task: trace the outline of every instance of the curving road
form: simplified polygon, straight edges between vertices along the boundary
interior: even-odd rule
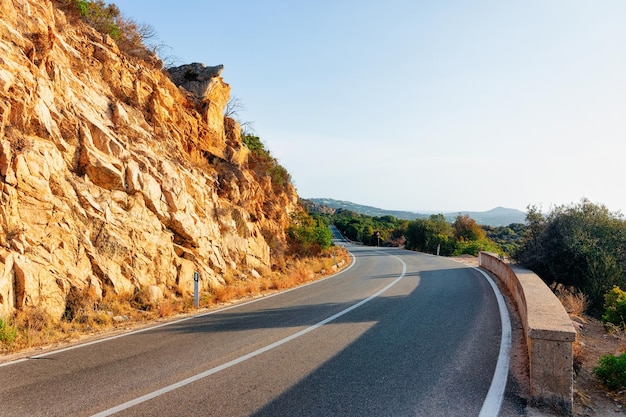
[[[0,366],[0,416],[260,416],[461,416],[496,415],[501,403],[501,389],[506,383],[507,357],[500,354],[502,329],[498,301],[489,281],[477,270],[444,258],[396,249],[349,246],[355,261],[347,271],[310,285],[177,322]]]

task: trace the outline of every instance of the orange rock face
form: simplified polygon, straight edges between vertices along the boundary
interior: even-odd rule
[[[48,0],[3,0],[0,4],[0,317],[30,305],[40,307],[59,319],[63,314],[70,291],[85,291],[97,298],[107,291],[122,293],[146,288],[156,294],[193,290],[193,272],[199,271],[203,287],[222,285],[224,274],[233,268],[244,272],[271,268],[279,254],[271,253],[267,239],[283,243],[290,213],[299,210],[296,191],[290,183],[278,191],[267,178],[247,169],[248,150],[241,142],[238,122],[223,116],[231,88],[216,74],[204,96],[199,98],[173,84],[165,72],[121,53],[114,41],[81,23],[69,19]]]

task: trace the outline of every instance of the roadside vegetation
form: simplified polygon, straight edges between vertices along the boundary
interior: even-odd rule
[[[12,317],[0,318],[0,354],[11,353],[30,348],[78,340],[87,336],[119,329],[125,330],[157,320],[181,314],[190,314],[196,311],[193,302],[193,295],[178,290],[175,295],[156,304],[150,303],[147,292],[138,290],[132,293],[118,294],[109,291],[102,300],[96,301],[87,294],[81,294],[68,298],[65,316],[59,321],[54,321],[40,309],[33,307],[18,311]],[[344,247],[329,246],[325,248],[319,248],[315,256],[289,258],[283,271],[265,271],[258,277],[247,276],[231,271],[224,275],[226,285],[204,291],[200,295],[200,308],[213,308],[227,303],[297,286],[329,275],[349,264],[350,256]]]
[[[248,159],[248,168],[254,171],[261,176],[269,176],[275,191],[279,191],[291,184],[292,180],[289,173],[271,154],[265,147],[263,143],[259,137],[252,134],[244,132],[241,138],[242,142],[247,146],[251,153]]]
[[[604,312],[605,295],[616,286],[622,289],[626,288],[626,222],[619,213],[612,213],[605,206],[595,204],[583,199],[579,204],[555,207],[548,215],[542,214],[537,207],[529,207],[527,218],[527,228],[520,246],[514,255],[514,260],[537,273],[547,284],[552,286],[559,284],[576,289],[586,295],[589,300],[588,312],[599,318]]]
[[[366,245],[403,246],[408,249],[445,256],[475,255],[482,250],[496,253],[532,270],[540,276],[553,291],[571,316],[602,320],[607,331],[621,338],[626,334],[626,222],[621,213],[610,212],[606,207],[584,199],[576,204],[558,206],[545,215],[535,206],[529,206],[525,224],[516,223],[501,227],[481,226],[467,216],[459,216],[451,224],[441,214],[411,221],[399,220],[391,216],[372,217],[341,209],[325,216],[349,239]],[[600,359],[592,374],[609,389],[622,390],[626,388],[626,353],[609,352]],[[574,362],[581,364],[584,347],[576,344]]]
[[[534,271],[553,289],[570,314],[581,317],[586,313],[593,319],[601,319],[605,326],[606,331],[619,338],[624,336],[626,319],[626,221],[621,213],[610,212],[605,206],[583,199],[579,203],[555,207],[549,214],[543,214],[537,207],[529,206],[526,228],[519,246],[513,257],[520,264]],[[622,352],[611,352],[601,357],[593,373],[608,389],[617,391],[626,388],[626,356],[622,346]],[[575,363],[582,362],[576,355],[583,355],[584,347],[575,346]]]
[[[332,214],[319,214],[325,217],[340,230],[343,235],[353,241],[372,246],[403,246],[408,249],[445,256],[457,256],[465,254],[476,256],[479,251],[489,251],[505,256],[515,250],[523,232],[524,225],[513,224],[505,227],[482,226],[467,215],[459,215],[452,224],[446,220],[443,214],[432,215],[427,218],[419,218],[411,221],[398,219],[392,216],[369,216],[360,214],[344,209],[338,209]]]
[[[359,214],[349,210],[339,209],[332,214],[321,214],[329,224],[334,224],[341,232],[346,237],[350,240],[373,246],[399,246],[405,244],[404,234],[405,234],[408,221],[398,219],[392,216],[387,216],[375,217]]]
[[[291,255],[304,256],[310,257],[317,256],[326,251],[331,247],[333,237],[326,219],[317,215],[310,215],[305,212],[300,212],[292,215],[292,225],[287,229],[288,241]]]

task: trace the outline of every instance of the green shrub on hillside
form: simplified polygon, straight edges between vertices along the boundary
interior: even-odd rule
[[[251,134],[243,134],[241,138],[243,142],[249,150],[253,153],[265,152],[264,146],[259,137]]]
[[[466,254],[476,256],[478,255],[479,251],[485,251],[497,253],[503,252],[500,247],[489,239],[485,230],[476,223],[476,221],[467,215],[458,215],[452,226],[454,234],[454,247],[452,255],[455,256]]]
[[[121,17],[121,13],[118,7],[114,4],[107,4],[101,0],[58,0],[58,2],[68,10],[76,12],[81,18],[84,21],[100,32],[107,34],[116,40],[120,39],[122,35],[122,30],[118,24],[118,21]]]
[[[241,140],[251,152],[248,162],[248,167],[260,175],[266,175],[270,177],[273,186],[276,191],[282,190],[291,183],[291,177],[288,171],[282,166],[278,162],[264,146],[259,137],[249,134],[243,134]]]
[[[496,244],[501,249],[503,253],[510,255],[514,254],[519,248],[520,242],[521,242],[526,229],[526,225],[521,223],[513,223],[506,226],[499,226],[495,227],[486,225],[482,225],[482,227],[485,231],[488,239]]]
[[[611,390],[617,390],[626,388],[626,353],[616,356],[609,354],[604,355],[599,359],[598,366],[593,371],[594,375],[598,378]]]
[[[145,41],[154,37],[156,33],[150,25],[143,24],[139,24],[134,21],[123,16],[119,8],[113,3],[108,4],[101,0],[56,0],[56,3],[67,12],[76,15],[99,32],[108,35],[117,42],[118,47],[124,52],[130,55],[143,59],[154,58],[155,54],[146,48]]]
[[[406,248],[422,252],[434,254],[438,253],[443,256],[449,256],[453,253],[455,243],[454,234],[454,230],[451,224],[447,222],[443,214],[432,215],[426,219],[419,219],[409,222],[407,229],[406,240]]]
[[[17,328],[1,318],[0,319],[0,344],[9,347],[14,343],[17,337]]]
[[[602,316],[602,321],[614,324],[615,325],[624,328],[626,323],[626,292],[615,285],[612,290],[605,295],[605,312]]]
[[[323,250],[329,248],[332,244],[332,233],[324,220],[317,219],[303,212],[296,214],[292,215],[292,223],[287,231],[289,248],[292,254],[297,254],[305,256],[316,256]]]
[[[476,240],[457,240],[454,245],[452,256],[457,256],[467,254],[467,255],[478,256],[479,251],[483,251],[495,253],[501,253],[501,249],[498,245],[486,238]]]
[[[557,283],[576,288],[589,297],[589,308],[591,313],[599,316],[603,313],[604,295],[615,286],[624,288],[626,284],[626,222],[619,213],[611,213],[604,205],[596,205],[584,199],[579,204],[570,206],[561,206],[554,209],[546,217],[535,207],[529,207],[527,218],[528,225],[519,249],[514,255],[516,261],[535,272],[549,285]]]

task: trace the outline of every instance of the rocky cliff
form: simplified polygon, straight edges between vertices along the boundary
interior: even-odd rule
[[[205,71],[198,63],[186,68],[182,78],[195,82],[193,92],[175,85],[167,72],[121,53],[112,39],[68,17],[49,0],[1,0],[0,13],[0,317],[27,306],[38,306],[58,319],[64,314],[69,293],[87,294],[96,301],[108,292],[127,293],[149,289],[154,298],[192,291],[194,271],[199,271],[202,288],[222,285],[224,273],[250,274],[271,268],[281,254],[273,249],[283,247],[290,213],[299,210],[296,192],[290,183],[282,187],[272,186],[271,178],[248,169],[249,150],[242,144],[237,121],[223,116],[230,89],[221,77],[221,67]]]

